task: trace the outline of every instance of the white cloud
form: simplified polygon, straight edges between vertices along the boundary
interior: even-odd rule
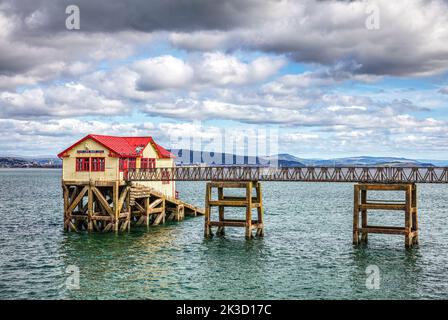
[[[366,29],[365,22],[367,17],[366,8],[370,3],[366,1],[271,1],[265,9],[265,17],[245,26],[226,30],[200,30],[196,32],[177,32],[170,37],[173,45],[189,50],[230,50],[243,48],[247,49],[286,54],[298,61],[331,65],[335,62],[353,58],[360,66],[356,73],[364,76],[373,75],[424,76],[438,74],[448,69],[448,59],[446,53],[448,49],[448,17],[445,13],[448,9],[448,3],[442,0],[395,1],[381,0],[374,1],[380,7],[380,29],[374,31]],[[204,49],[203,41],[207,39],[212,39]]]
[[[168,55],[138,61],[133,64],[133,69],[138,73],[139,77],[137,84],[140,91],[147,91],[169,88],[178,88],[187,86],[193,77],[193,68],[182,60]]]
[[[142,100],[160,98],[172,90],[185,90],[196,91],[231,86],[250,85],[265,80],[271,76],[275,75],[286,62],[284,58],[274,57],[261,57],[246,63],[235,57],[217,52],[191,56],[183,60],[169,55],[159,56],[136,61],[129,65],[119,67],[106,71],[98,71],[81,77],[81,81],[87,83],[91,86],[97,88],[108,95],[117,97],[119,96],[131,99]]]
[[[105,97],[96,91],[81,84],[77,83],[67,83],[63,85],[57,85],[46,88],[37,88],[27,89],[20,93],[0,92],[0,117],[23,118],[46,117],[78,117],[86,115],[102,115],[106,116],[119,115],[123,115],[129,112],[126,103],[120,100],[110,99]]]
[[[196,79],[201,83],[223,86],[228,85],[241,85],[261,81],[277,73],[280,68],[285,65],[285,60],[280,58],[262,57],[254,60],[249,63],[243,63],[234,56],[224,54],[220,52],[215,52],[213,53],[206,53],[193,63]]]

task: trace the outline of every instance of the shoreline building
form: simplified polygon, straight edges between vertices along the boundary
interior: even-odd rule
[[[147,169],[152,168],[175,167],[174,155],[154,141],[152,137],[124,137],[103,135],[89,134],[57,155],[63,161],[63,180],[66,181],[125,181],[128,170],[133,169]],[[160,181],[143,181],[138,183],[152,188],[170,197],[175,197],[176,193],[174,181],[167,179]]]
[[[64,229],[68,231],[86,230],[91,231],[124,231],[130,229],[131,223],[137,225],[157,225],[171,220],[182,221],[185,215],[194,216],[204,214],[202,209],[178,199],[175,184],[168,168],[175,168],[174,155],[154,141],[152,137],[124,137],[89,134],[57,155],[62,161],[62,184],[64,203]],[[144,172],[162,168],[160,179],[156,181],[150,180],[143,180],[133,181],[130,177],[132,172]]]

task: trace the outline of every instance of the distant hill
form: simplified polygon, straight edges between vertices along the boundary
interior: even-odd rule
[[[338,158],[323,160],[306,160],[305,162],[307,166],[391,166],[395,167],[414,166],[426,167],[435,166],[431,163],[427,162],[421,162],[416,160],[404,158],[392,157],[381,157],[361,156],[359,157],[354,157]]]
[[[266,165],[270,162],[281,167],[291,167],[322,166],[336,167],[349,166],[379,166],[408,167],[417,166],[421,167],[442,166],[448,166],[448,161],[415,160],[411,159],[395,157],[376,157],[366,156],[326,159],[308,159],[300,158],[290,154],[284,153],[267,157],[241,156],[228,153],[213,153],[189,150],[178,150],[174,149],[170,151],[176,155],[176,164],[181,165],[201,165],[199,164],[216,165]],[[0,156],[0,168],[60,168],[63,162],[58,158],[50,156],[38,156],[34,157],[18,156],[11,156]],[[186,153],[184,156],[182,152]]]
[[[424,162],[411,159],[395,157],[376,157],[366,156],[328,159],[309,159],[299,158],[293,155],[285,153],[272,156],[261,157],[241,156],[237,156],[233,154],[219,153],[212,153],[189,150],[178,150],[174,149],[170,151],[177,156],[176,163],[180,165],[196,164],[237,165],[261,165],[266,164],[270,161],[277,164],[281,167],[330,166],[342,167],[343,166],[378,166],[409,167],[415,166],[424,167],[428,167],[435,166],[429,161]],[[185,152],[188,154],[181,154]]]

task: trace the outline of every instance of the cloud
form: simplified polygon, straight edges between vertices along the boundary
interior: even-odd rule
[[[206,53],[193,63],[196,78],[200,83],[213,84],[218,86],[233,85],[243,85],[264,80],[277,73],[280,68],[285,65],[285,60],[280,58],[261,57],[256,59],[249,63],[244,63],[240,61],[234,56],[228,55],[218,52]]]
[[[162,56],[160,57],[152,58],[134,63],[133,68],[139,75],[139,79],[137,83],[138,90],[144,91],[148,91],[167,88],[173,88],[184,87],[193,79],[193,68],[181,60],[171,56]]]
[[[7,1],[3,2],[0,18],[2,34],[0,42],[2,53],[0,60],[0,73],[23,73],[33,67],[39,59],[54,61],[55,56],[64,61],[76,60],[81,52],[98,60],[110,54],[124,54],[147,37],[166,33],[172,45],[189,50],[250,50],[284,54],[299,62],[317,63],[330,66],[341,61],[353,60],[359,67],[354,72],[361,75],[425,76],[437,74],[448,70],[448,17],[444,13],[448,8],[448,2],[441,0],[424,1],[426,0],[392,2],[385,0],[376,1],[380,11],[380,30],[369,30],[364,26],[368,16],[366,9],[369,1],[256,1],[252,0],[228,1],[215,1],[199,4],[193,0],[179,2],[173,0],[155,1],[131,0],[124,3],[118,0],[96,1],[78,0],[77,4],[81,12],[81,29],[78,33],[65,30],[65,7],[73,2],[67,1]],[[62,48],[70,48],[71,52]]]
[[[137,0],[129,0],[125,2],[118,0],[98,0],[93,3],[88,0],[79,0],[75,2],[68,0],[55,1],[49,0],[36,1],[32,0],[24,0],[20,1],[6,0],[2,8],[9,14],[19,15],[26,22],[30,32],[37,34],[47,34],[56,32],[65,27],[65,8],[69,5],[76,4],[80,9],[82,17],[81,28],[89,32],[114,32],[126,30],[134,30],[148,32],[163,30],[193,30],[210,29],[225,30],[240,26],[252,25],[270,15],[269,10],[277,1],[268,1],[262,2],[254,0],[242,1],[238,0],[199,2],[195,0],[155,0],[151,1]]]
[[[53,34],[31,34],[32,29],[28,30],[26,26],[26,18],[19,15],[7,15],[4,11],[0,10],[0,68],[0,88],[11,90],[20,85],[34,85],[61,77],[74,77],[92,70],[94,65],[102,61],[107,61],[125,58],[133,53],[137,44],[147,43],[151,41],[151,35],[143,35],[137,32],[119,32],[115,34],[88,33],[81,33],[71,32],[65,29]]]
[[[245,104],[232,102],[232,97],[229,96],[227,102],[223,99],[218,100],[208,99],[199,100],[188,98],[181,98],[171,102],[155,102],[144,105],[139,109],[150,116],[160,116],[184,120],[232,120],[252,124],[270,124],[291,127],[300,127],[331,128],[342,127],[353,130],[357,129],[361,130],[375,128],[391,129],[408,128],[415,126],[440,126],[442,122],[433,122],[409,116],[406,112],[420,109],[407,101],[376,101],[372,99],[360,96],[336,95],[338,94],[328,95],[324,94],[311,100],[303,106],[295,108],[288,104],[281,106],[270,106],[262,103],[258,104]],[[262,96],[258,100],[263,101]]]
[[[439,89],[438,92],[445,95],[448,95],[448,87],[443,87]]]
[[[78,117],[88,115],[101,115],[105,116],[120,115],[126,114],[128,110],[127,106],[123,101],[106,98],[93,89],[88,88],[81,84],[71,83],[67,83],[63,85],[57,85],[46,88],[39,88],[27,89],[20,93],[0,92],[0,117],[19,118],[54,117]]]
[[[105,91],[109,94],[121,93],[123,97],[139,100],[143,100],[156,97],[161,98],[163,90],[187,89],[202,90],[220,87],[248,85],[262,81],[276,74],[282,66],[286,63],[285,59],[277,57],[261,57],[249,62],[244,62],[233,56],[218,52],[189,56],[185,60],[169,55],[159,56],[136,61],[128,66],[110,70],[106,72],[101,71],[82,77],[82,81],[87,81],[90,85]]]
[[[179,123],[145,121],[138,124],[126,121],[114,122],[108,122],[96,120],[66,119],[48,120],[42,119],[26,120],[0,119],[0,144],[2,148],[1,155],[9,154],[24,155],[49,154],[55,155],[78,139],[90,133],[99,133],[115,135],[152,135],[156,141],[166,147],[191,147],[190,143],[184,144],[192,138],[205,143],[204,148],[212,148],[214,141],[230,137],[237,141],[257,134],[257,126],[240,125],[229,123],[225,128],[193,122]],[[353,129],[349,124],[331,126],[324,128],[281,128],[279,132],[280,136],[278,150],[301,156],[325,158],[335,157],[339,155],[346,156],[348,149],[353,155],[369,153],[375,155],[392,155],[401,156],[408,154],[411,158],[438,156],[448,151],[446,140],[448,133],[448,126],[446,122],[432,119],[418,120],[411,117],[398,117],[395,123],[391,123],[390,127],[385,126],[379,127],[374,126]],[[270,126],[271,130],[277,128]],[[241,136],[231,136],[236,134]],[[200,144],[195,147],[200,148]]]
[[[166,39],[176,47],[192,51],[227,52],[238,50],[273,53],[286,56],[298,62],[315,63],[331,67],[348,61],[356,68],[343,70],[365,79],[388,75],[399,76],[426,76],[438,74],[448,70],[448,17],[444,13],[448,8],[448,3],[442,0],[419,0],[410,2],[379,0],[375,2],[380,10],[380,30],[368,30],[365,26],[367,1],[259,1],[249,0],[215,1],[199,4],[193,0],[179,2],[173,0],[155,1],[131,0],[124,3],[117,0],[77,1],[81,14],[81,29],[76,32],[65,30],[65,8],[72,1],[28,0],[20,1],[4,0],[0,8],[0,88],[12,90],[17,86],[37,84],[61,77],[69,77],[87,71],[74,67],[80,63],[92,66],[106,60],[127,58],[156,39]],[[229,72],[239,72],[239,68],[233,69],[232,61],[221,61],[230,68]],[[141,89],[149,89],[147,80],[141,79]],[[179,81],[185,80],[188,75],[183,74]]]
[[[366,9],[370,2],[362,1],[303,1],[299,2],[281,1],[269,3],[269,15],[264,19],[228,30],[202,30],[194,32],[174,33],[171,38],[172,45],[189,50],[210,50],[214,48],[224,50],[246,49],[286,54],[296,61],[332,65],[340,61],[353,60],[360,66],[355,70],[357,74],[381,76],[385,75],[404,76],[424,76],[438,74],[448,69],[448,17],[444,14],[448,9],[448,3],[444,1],[394,1],[381,0],[374,3],[379,6],[380,18],[380,30],[369,30],[365,27]]]

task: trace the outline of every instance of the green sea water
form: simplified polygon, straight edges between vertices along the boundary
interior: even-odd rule
[[[206,240],[203,236],[203,217],[192,218],[155,227],[134,227],[126,234],[64,233],[62,226],[61,172],[57,170],[20,170],[0,169],[0,298],[5,299],[435,299],[448,298],[448,185],[419,185],[420,243],[418,247],[405,250],[403,236],[369,235],[369,245],[362,247],[352,247],[352,184],[267,182],[262,184],[265,210],[265,238],[245,241],[243,228],[227,228],[225,237]],[[183,200],[203,206],[205,184],[200,182],[178,182],[177,187]],[[369,217],[372,224],[388,224],[401,225],[404,219],[402,214],[394,212],[379,212]],[[366,286],[366,268],[373,265],[379,268],[378,289]],[[69,272],[73,267],[79,270],[79,287],[67,286],[67,282],[73,274]]]

